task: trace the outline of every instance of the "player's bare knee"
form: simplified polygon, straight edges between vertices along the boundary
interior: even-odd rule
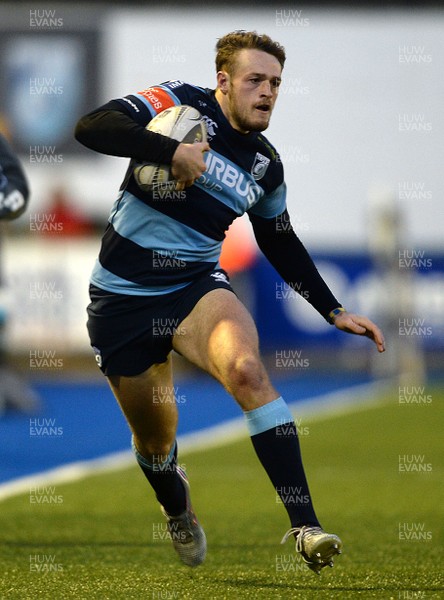
[[[153,440],[147,439],[146,441],[135,436],[134,439],[135,445],[138,451],[146,460],[152,464],[159,464],[164,462],[168,456],[174,443],[174,439],[172,442]]]
[[[230,365],[228,369],[228,387],[232,390],[234,394],[241,393],[247,390],[253,392],[261,389],[267,379],[265,370],[259,358],[254,355],[243,355],[235,358]]]

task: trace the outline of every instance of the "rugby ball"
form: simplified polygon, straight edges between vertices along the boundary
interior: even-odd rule
[[[190,106],[184,105],[180,105],[166,109],[160,113],[149,122],[146,129],[155,133],[158,133],[184,143],[206,142],[207,138],[207,131],[205,122],[202,116],[198,110]],[[133,171],[134,177],[140,188],[144,191],[165,190],[174,189],[176,182],[171,173],[171,165],[164,165],[148,163],[145,163],[136,165]]]

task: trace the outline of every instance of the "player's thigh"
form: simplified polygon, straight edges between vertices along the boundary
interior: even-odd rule
[[[206,294],[201,298],[192,311],[181,323],[173,340],[173,348],[186,358],[218,379],[244,408],[250,408],[253,399],[261,404],[271,400],[275,394],[259,355],[258,335],[255,324],[249,312],[232,292],[222,289],[216,289]]]
[[[108,382],[120,406],[137,441],[139,451],[157,453],[168,452],[175,438],[177,425],[177,409],[174,394],[171,353],[166,362],[153,365],[141,374],[130,376],[108,376]]]
[[[258,355],[258,338],[255,325],[248,311],[232,292],[224,289],[215,289],[204,295],[195,306],[189,315],[181,322],[173,339],[173,345],[174,349],[203,369],[211,371],[213,366],[225,362],[235,353],[242,351]]]

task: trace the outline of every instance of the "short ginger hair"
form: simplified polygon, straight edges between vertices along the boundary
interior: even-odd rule
[[[279,62],[283,69],[286,57],[284,47],[277,42],[273,41],[267,34],[259,34],[255,31],[237,30],[227,34],[219,39],[216,45],[216,72],[224,70],[231,75],[234,70],[236,55],[240,50],[247,49],[254,49],[263,51],[275,57]]]

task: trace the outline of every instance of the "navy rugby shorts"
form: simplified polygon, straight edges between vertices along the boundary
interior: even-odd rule
[[[139,296],[113,293],[91,285],[89,290],[91,301],[87,308],[88,317],[87,328],[98,365],[105,375],[115,375],[130,376],[140,374],[154,364],[165,362],[172,349],[172,342],[175,332],[180,333],[180,324],[204,295],[215,289],[225,289],[234,292],[230,285],[228,276],[224,270],[217,269],[202,276],[182,289],[165,294],[153,296]]]

